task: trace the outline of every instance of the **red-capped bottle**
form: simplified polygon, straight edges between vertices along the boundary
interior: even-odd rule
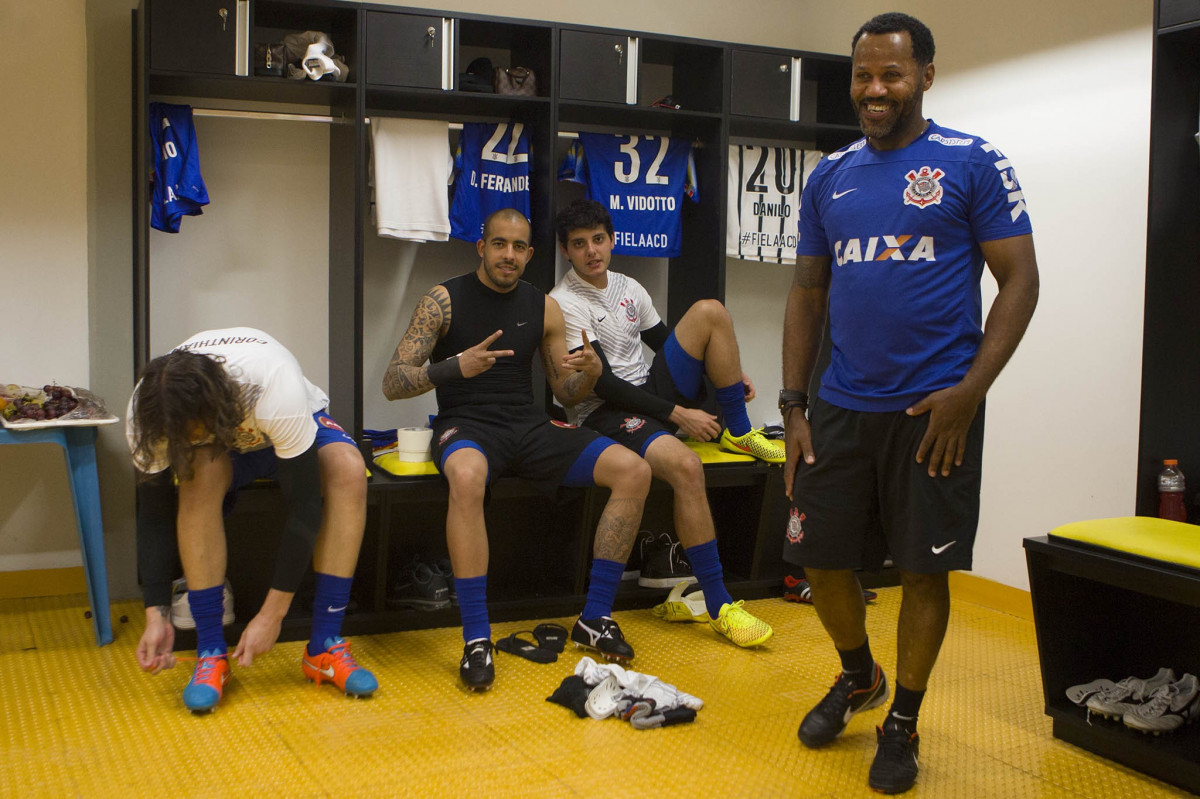
[[[1163,467],[1158,476],[1159,505],[1157,517],[1180,522],[1187,522],[1187,513],[1184,500],[1185,479],[1176,459],[1164,459]]]

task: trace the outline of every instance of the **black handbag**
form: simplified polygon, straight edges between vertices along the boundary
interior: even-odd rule
[[[254,74],[258,76],[269,76],[280,77],[284,76],[285,60],[285,45],[281,42],[275,43],[255,43]]]
[[[512,67],[508,68],[496,68],[494,72],[493,84],[495,93],[507,95],[526,96],[535,96],[537,92],[536,77],[532,70],[524,67]]]

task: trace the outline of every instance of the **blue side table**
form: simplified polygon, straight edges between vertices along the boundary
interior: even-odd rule
[[[100,647],[113,641],[110,610],[95,444],[97,433],[95,425],[83,426],[67,426],[26,430],[0,429],[0,444],[54,443],[63,447],[66,457],[69,481],[74,502],[83,559],[83,564],[97,642]]]

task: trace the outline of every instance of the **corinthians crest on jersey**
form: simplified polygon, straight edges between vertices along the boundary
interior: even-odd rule
[[[920,208],[940,204],[943,194],[943,188],[938,180],[946,175],[940,168],[932,168],[923,165],[919,170],[910,170],[905,176],[909,183],[904,192],[904,205],[914,205]]]

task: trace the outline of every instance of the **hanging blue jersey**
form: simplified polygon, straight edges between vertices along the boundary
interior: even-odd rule
[[[931,392],[958,384],[972,364],[982,337],[982,308],[980,284],[985,261],[978,243],[1032,233],[1025,200],[1011,163],[996,147],[979,138],[930,123],[926,133],[902,150],[878,151],[860,140],[830,155],[815,169],[802,193],[797,254],[832,257],[829,302],[832,360],[823,377],[819,396],[835,405],[858,411],[901,411]]]
[[[450,211],[451,236],[474,243],[482,237],[483,223],[491,213],[504,208],[514,208],[530,219],[530,136],[522,122],[493,124],[464,123],[455,162],[454,193]]]
[[[690,144],[684,140],[653,136],[580,133],[560,167],[558,178],[584,184],[588,197],[605,205],[610,212],[614,229],[614,254],[660,257],[678,257],[682,248],[682,201],[685,196],[698,203],[694,164]]]
[[[199,155],[191,106],[160,103],[151,103],[149,107],[150,140],[154,162],[153,186],[151,196],[151,227],[171,233],[179,232],[182,215],[200,215],[209,198],[200,170]]]

